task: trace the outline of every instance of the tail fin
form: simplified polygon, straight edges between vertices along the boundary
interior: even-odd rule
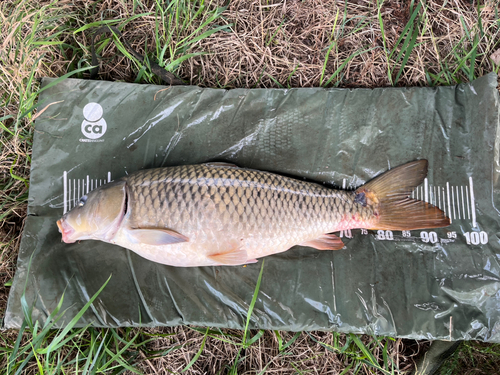
[[[375,214],[377,218],[374,222],[374,227],[369,229],[400,230],[411,230],[444,227],[450,225],[450,219],[446,217],[443,211],[429,203],[409,198],[413,189],[422,183],[427,174],[428,160],[418,160],[397,167],[379,176],[356,190],[356,201],[371,205],[375,208]]]

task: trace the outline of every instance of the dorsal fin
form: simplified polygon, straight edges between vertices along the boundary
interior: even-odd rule
[[[211,167],[223,167],[236,168],[240,168],[236,165],[231,163],[225,162],[208,162],[202,164]]]

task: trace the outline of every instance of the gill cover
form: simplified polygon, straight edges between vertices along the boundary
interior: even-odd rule
[[[63,241],[67,243],[72,243],[79,240],[94,239],[105,241],[109,241],[116,233],[123,218],[126,211],[127,197],[125,181],[117,181],[102,186],[92,191],[86,196],[82,197],[77,205],[70,211],[65,214],[57,223],[59,229],[63,236]]]

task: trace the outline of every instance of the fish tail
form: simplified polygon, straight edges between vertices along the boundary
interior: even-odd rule
[[[366,229],[403,230],[412,230],[445,227],[450,225],[450,219],[437,207],[426,202],[414,199],[409,197],[414,188],[421,184],[427,175],[428,164],[427,160],[418,160],[397,167],[379,176],[356,190],[355,202],[364,205],[369,205],[373,207],[375,216],[371,222],[372,227]]]

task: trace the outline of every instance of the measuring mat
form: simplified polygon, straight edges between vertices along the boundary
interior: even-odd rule
[[[68,79],[42,92],[39,109],[47,109],[36,119],[28,215],[23,235],[17,269],[3,323],[5,328],[19,328],[24,320],[20,300],[24,290],[27,303],[33,306],[33,319],[44,321],[64,296],[61,310],[67,310],[57,326],[66,325],[112,275],[108,284],[80,320],[77,326],[151,326],[189,324],[214,327],[243,328],[262,264],[265,260],[260,291],[251,319],[251,328],[299,331],[308,330],[330,330],[422,339],[475,339],[500,343],[500,126],[496,74],[490,74],[475,81],[453,87],[357,89],[242,89],[226,90],[181,86],[173,87]],[[358,230],[340,232],[346,248],[336,251],[320,251],[302,246],[246,266],[179,268],[153,263],[125,249],[98,241],[64,244],[55,221],[77,204],[79,198],[93,189],[139,169],[219,161],[314,181],[350,190],[393,167],[418,159],[429,159],[429,176],[411,195],[440,207],[453,222],[448,228],[399,232]],[[43,86],[52,81],[44,78]]]

